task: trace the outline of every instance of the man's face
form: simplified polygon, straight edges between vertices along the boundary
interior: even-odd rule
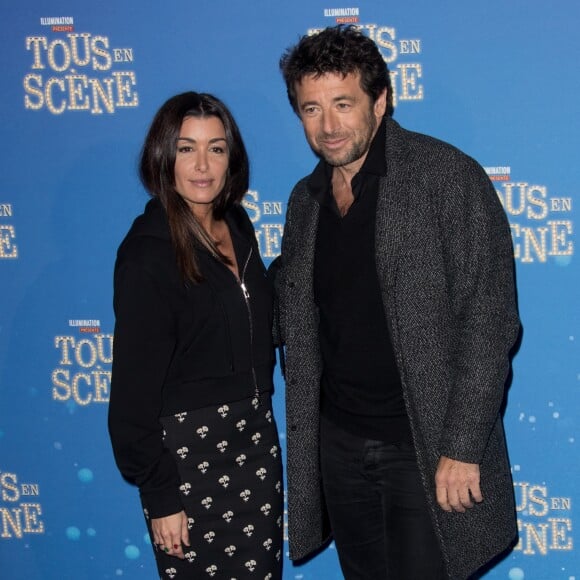
[[[386,110],[386,92],[380,95],[376,102],[372,103],[371,98],[361,89],[359,73],[348,74],[343,78],[342,74],[328,73],[317,77],[313,75],[305,76],[296,86],[298,110],[307,140],[314,152],[332,166],[357,171],[363,163],[379,123]]]

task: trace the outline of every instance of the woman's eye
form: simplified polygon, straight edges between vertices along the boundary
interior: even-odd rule
[[[225,152],[225,148],[219,146],[215,146],[209,150],[212,152],[218,154],[224,154]]]
[[[177,150],[180,153],[185,153],[190,152],[192,151],[192,147],[187,145],[183,145],[185,146],[179,146]]]

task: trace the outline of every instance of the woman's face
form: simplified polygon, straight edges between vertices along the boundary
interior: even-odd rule
[[[215,199],[219,196],[224,186],[229,163],[229,151],[227,145],[224,125],[220,119],[212,116],[204,118],[190,117],[184,118],[176,145],[175,176],[175,190],[188,204],[194,213],[206,213]]]

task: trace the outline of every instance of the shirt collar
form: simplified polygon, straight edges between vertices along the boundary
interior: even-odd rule
[[[380,176],[385,176],[387,172],[385,154],[386,130],[386,123],[383,118],[372,141],[366,158],[359,172],[360,173],[370,174]]]

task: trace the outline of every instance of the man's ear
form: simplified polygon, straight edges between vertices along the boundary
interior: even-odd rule
[[[373,111],[376,117],[380,120],[385,115],[387,106],[387,89],[385,88],[379,96],[375,102],[373,106]]]

